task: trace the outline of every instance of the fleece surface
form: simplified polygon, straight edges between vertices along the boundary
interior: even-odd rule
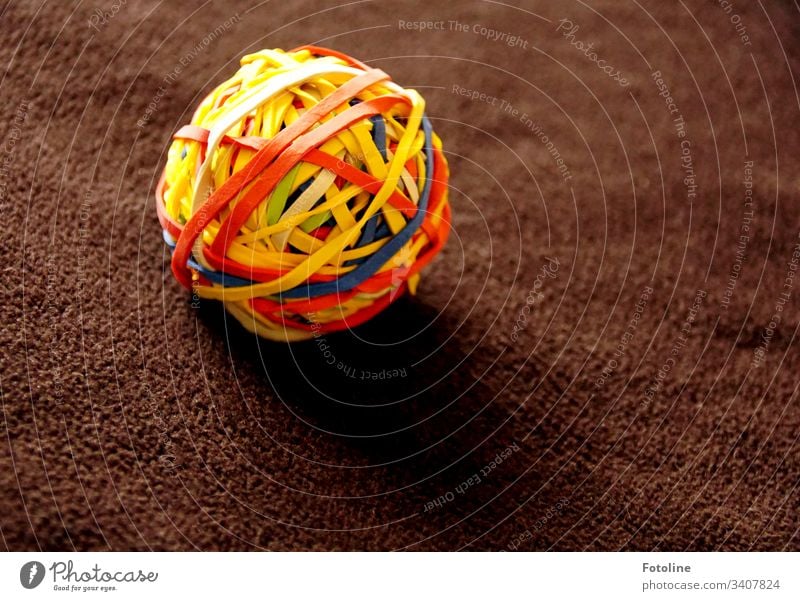
[[[800,99],[797,86],[800,10],[792,2],[448,2],[394,1],[223,3],[219,2],[2,2],[0,47],[2,322],[0,334],[0,532],[5,549],[304,550],[569,550],[800,549],[800,404],[798,388]],[[343,50],[422,92],[450,162],[453,235],[445,250],[426,271],[416,297],[401,299],[381,316],[356,330],[290,346],[256,341],[211,302],[197,309],[171,275],[152,197],[171,134],[188,119],[199,98],[235,70],[239,56],[263,47],[292,48],[307,42]]]

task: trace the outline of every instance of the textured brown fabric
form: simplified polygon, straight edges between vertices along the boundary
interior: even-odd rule
[[[798,6],[790,2],[564,3],[419,2],[399,0],[338,6],[333,2],[270,2],[258,5],[190,2],[3,3],[0,98],[3,124],[0,170],[2,274],[0,512],[3,546],[9,549],[292,549],[641,549],[800,549],[800,408],[797,393],[799,279],[792,262],[800,227],[798,200]],[[264,47],[290,47],[312,42],[346,51],[423,93],[450,160],[454,232],[446,250],[426,271],[417,297],[404,299],[357,331],[290,346],[256,341],[211,302],[197,310],[170,274],[152,197],[171,133],[188,120],[200,97],[235,69],[239,55]],[[442,22],[438,30],[409,29],[418,21]]]

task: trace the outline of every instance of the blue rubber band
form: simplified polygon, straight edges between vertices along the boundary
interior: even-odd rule
[[[420,227],[425,217],[429,200],[434,161],[432,143],[432,127],[427,117],[423,115],[422,124],[425,135],[426,178],[415,215],[398,234],[357,268],[333,282],[314,284],[304,284],[280,294],[281,298],[311,298],[324,295],[350,291],[368,279],[409,241],[413,235]]]

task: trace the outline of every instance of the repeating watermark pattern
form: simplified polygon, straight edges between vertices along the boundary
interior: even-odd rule
[[[94,28],[96,32],[100,31],[101,27],[105,27],[119,12],[123,6],[127,3],[127,0],[116,0],[109,8],[104,10],[99,8],[95,8],[88,20],[89,27]]]
[[[519,121],[538,138],[548,151],[556,163],[559,172],[565,182],[572,180],[572,175],[561,154],[549,137],[544,131],[542,127],[538,124],[524,112],[520,114],[518,110],[512,107],[510,111],[513,117],[519,115]]]
[[[718,4],[726,15],[728,15],[731,23],[734,27],[741,44],[748,47],[753,46],[746,27],[740,15],[734,11],[733,3],[729,0],[718,0]]]
[[[64,384],[60,367],[62,362],[56,351],[61,341],[59,330],[64,309],[58,295],[63,286],[63,277],[53,250],[49,249],[45,265],[46,274],[45,279],[45,312],[48,321],[46,331],[46,340],[51,362],[51,371],[52,383],[49,390],[56,406],[61,406],[64,400]]]
[[[180,76],[184,69],[190,65],[209,45],[230,30],[232,26],[242,20],[238,12],[210,32],[188,52],[182,56],[174,66],[165,76],[142,116],[137,121],[137,127],[144,128],[157,110],[162,100],[169,88]]]
[[[744,263],[747,257],[747,250],[750,239],[751,225],[754,219],[753,198],[753,173],[754,161],[745,159],[743,181],[744,190],[743,203],[743,213],[739,229],[739,235],[737,240],[735,257],[730,269],[720,304],[723,310],[728,310],[733,295]]]
[[[673,125],[680,144],[680,157],[679,162],[684,175],[683,182],[686,189],[686,199],[691,203],[697,198],[698,186],[695,174],[691,140],[688,136],[686,122],[673,97],[669,87],[660,70],[656,70],[651,73],[651,77],[659,91],[672,118]]]
[[[557,23],[556,31],[560,33],[570,44],[585,56],[610,78],[614,81],[621,87],[625,88],[630,85],[629,81],[622,75],[621,71],[609,64],[606,60],[599,56],[594,47],[594,43],[586,43],[576,38],[576,35],[580,28],[576,25],[568,18],[562,18]]]
[[[572,177],[570,170],[560,152],[540,124],[536,123],[527,113],[517,108],[509,101],[479,90],[471,89],[454,83],[451,88],[451,92],[456,95],[466,97],[473,101],[485,103],[496,108],[517,121],[534,134],[545,147],[555,162],[560,175],[565,182],[571,181]]]
[[[535,533],[540,531],[551,521],[562,514],[564,509],[569,506],[569,498],[562,498],[546,511],[535,523],[532,528],[526,529],[525,531],[515,534],[511,539],[507,546],[508,550],[515,551],[519,549],[522,543],[532,540]]]
[[[525,298],[525,303],[519,311],[517,318],[511,332],[510,336],[511,342],[517,342],[519,338],[519,334],[526,329],[529,317],[537,304],[539,304],[544,297],[542,290],[545,282],[549,279],[553,279],[557,277],[560,265],[558,258],[545,257],[547,263],[543,264],[535,279],[533,284]]]
[[[594,385],[597,391],[601,390],[605,385],[607,380],[613,375],[619,364],[619,362],[625,354],[628,346],[633,339],[639,324],[649,300],[654,291],[652,285],[647,285],[643,289],[638,300],[634,307],[634,310],[628,322],[625,330],[621,336],[614,350],[613,356],[609,358],[605,365],[596,379]]]
[[[22,99],[17,106],[7,135],[0,150],[0,206],[4,205],[6,200],[8,181],[8,177],[13,166],[16,145],[22,136],[22,130],[28,115],[30,103],[28,99]]]
[[[686,345],[694,323],[705,299],[708,296],[706,290],[698,289],[695,294],[692,304],[673,343],[668,356],[661,366],[652,380],[644,389],[641,404],[642,408],[647,408],[656,398],[663,386],[664,382],[679,358],[683,349]]]
[[[478,485],[514,453],[519,451],[518,443],[514,442],[498,453],[497,453],[493,460],[488,463],[478,471],[474,473],[453,489],[440,496],[433,500],[426,502],[422,511],[426,513],[442,507],[448,503],[453,501],[458,496],[463,495],[469,490]]]
[[[407,377],[408,371],[406,367],[375,370],[366,369],[358,367],[338,358],[327,338],[322,332],[321,325],[313,319],[313,314],[311,314],[312,321],[311,328],[313,339],[325,363],[339,371],[345,376],[352,379],[368,381],[377,381],[388,380]]]
[[[87,275],[87,254],[90,244],[90,216],[93,203],[93,190],[89,187],[82,197],[78,213],[78,250],[76,262],[77,272],[77,286],[78,294],[81,295],[86,291]]]
[[[771,342],[778,327],[781,322],[784,309],[786,304],[791,298],[795,278],[800,260],[800,241],[798,241],[793,248],[789,259],[787,262],[787,268],[782,285],[782,290],[775,301],[773,314],[767,326],[762,330],[760,342],[754,351],[751,363],[751,367],[756,368],[762,366]],[[800,232],[797,237],[800,239]]]
[[[168,473],[173,473],[182,466],[178,459],[176,446],[170,435],[169,426],[159,407],[154,394],[148,383],[143,381],[142,386],[142,397],[145,401],[148,410],[150,414],[153,426],[156,428],[160,454],[158,456],[158,461],[161,467]]]
[[[199,310],[202,306],[200,294],[199,295],[200,287],[200,283],[199,278],[192,277],[191,285],[190,307],[195,310]]]
[[[200,289],[201,285],[199,277],[197,274],[193,274],[191,284],[190,307],[195,310],[199,310],[202,305],[200,293]],[[208,210],[205,202],[202,202],[197,212],[198,218],[206,224],[208,216]]]
[[[472,34],[493,42],[500,42],[511,48],[529,49],[529,43],[527,39],[509,32],[491,28],[479,23],[467,23],[456,20],[416,20],[412,21],[398,20],[397,26],[399,30],[404,31],[422,32],[427,31],[448,31]]]

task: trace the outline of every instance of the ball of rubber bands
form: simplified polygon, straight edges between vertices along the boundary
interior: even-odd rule
[[[424,99],[415,91],[397,86],[385,73],[336,51],[305,45],[292,51],[265,50],[243,57],[237,74],[218,86],[199,104],[190,122],[175,133],[155,195],[165,242],[172,252],[171,267],[177,280],[199,298],[219,300],[245,328],[269,340],[295,341],[353,327],[378,314],[406,291],[415,294],[422,268],[442,249],[450,230],[450,210],[447,199],[448,168],[440,142],[426,116]]]

